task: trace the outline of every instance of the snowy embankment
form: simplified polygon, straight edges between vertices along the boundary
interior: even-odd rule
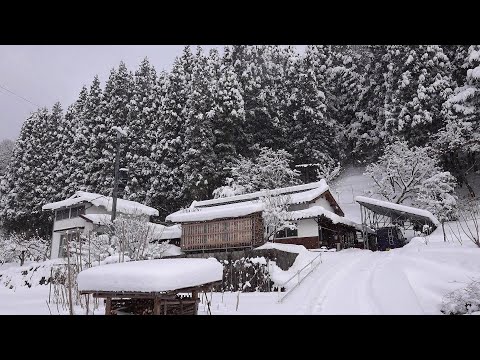
[[[320,259],[321,255],[319,252],[314,252],[307,250],[304,246],[291,244],[271,243],[269,242],[257,248],[258,249],[275,249],[287,252],[296,253],[298,254],[294,262],[290,268],[285,271],[278,267],[274,261],[269,263],[269,272],[272,280],[276,286],[283,287],[286,282],[291,278],[296,275],[302,279],[309,271],[308,264],[312,262],[312,267],[315,266]],[[290,282],[285,286],[286,290],[292,287],[298,282]]]

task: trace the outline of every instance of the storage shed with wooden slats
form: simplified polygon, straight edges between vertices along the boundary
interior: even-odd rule
[[[84,295],[92,294],[94,298],[105,298],[105,315],[111,315],[122,313],[145,315],[196,315],[198,311],[199,293],[211,291],[214,286],[221,283],[223,275],[223,265],[216,260],[211,258],[209,259],[168,259],[137,261],[96,266],[80,272],[77,279],[79,292]]]

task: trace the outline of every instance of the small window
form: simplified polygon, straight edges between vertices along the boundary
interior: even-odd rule
[[[61,210],[57,210],[56,216],[56,220],[60,220],[67,219],[69,218],[70,210],[71,209],[63,209]]]
[[[276,237],[277,238],[298,237],[298,230],[296,229],[285,228],[277,232]]]
[[[82,214],[85,214],[85,207],[83,204],[82,206],[71,208],[71,213],[70,218],[74,218],[77,217]]]

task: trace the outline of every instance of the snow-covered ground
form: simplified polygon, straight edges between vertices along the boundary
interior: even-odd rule
[[[212,297],[211,314],[226,315],[259,314],[441,314],[440,309],[443,297],[451,291],[465,287],[473,279],[480,279],[480,249],[470,242],[465,242],[461,245],[452,241],[445,242],[440,228],[427,238],[415,238],[403,248],[391,250],[387,252],[374,252],[358,249],[349,249],[338,252],[321,252],[322,262],[279,304],[279,293],[223,293],[207,294],[208,298]],[[50,311],[47,305],[49,287],[45,285],[37,285],[29,288],[17,281],[17,286],[13,290],[1,285],[0,290],[0,314],[50,314],[66,313],[61,308],[59,312],[53,304]],[[299,247],[299,254],[295,263],[289,271],[282,273],[279,268],[274,268],[273,279],[280,284],[320,253],[305,251]],[[199,308],[200,314],[207,314],[207,309],[204,295]],[[0,269],[0,273],[12,273],[16,268]],[[96,313],[100,315],[103,311],[102,303]],[[83,313],[77,308],[76,313]]]
[[[335,198],[344,212],[346,218],[361,224],[360,208],[359,204],[355,202],[355,196],[369,196],[366,191],[372,188],[372,180],[363,174],[365,170],[365,166],[353,167],[352,166],[344,169],[339,176],[330,185],[332,194]]]
[[[384,252],[374,252],[358,249],[349,249],[338,252],[307,251],[303,246],[284,245],[288,250],[298,253],[295,263],[286,273],[270,262],[273,280],[280,285],[321,253],[321,263],[307,276],[308,270],[301,273],[302,282],[280,303],[278,293],[206,293],[208,299],[212,298],[211,312],[215,315],[268,314],[441,314],[440,309],[444,296],[454,290],[464,288],[473,280],[480,280],[480,249],[465,237],[461,245],[451,233],[458,229],[454,222],[446,226],[447,242],[444,242],[441,227],[426,238],[414,238],[405,247]],[[0,267],[0,314],[66,314],[65,310],[57,310],[54,305],[49,309],[47,305],[49,286],[33,284],[47,274],[48,266],[27,274],[33,287],[24,286],[25,279],[17,275],[36,264],[29,264],[22,268],[7,264]],[[359,205],[354,200],[355,196],[363,195],[370,186],[369,179],[363,175],[364,168],[351,168],[346,169],[332,185],[332,193],[339,202],[347,217],[355,221],[360,221]],[[199,314],[207,314],[206,297],[202,294]],[[102,314],[104,310],[101,303],[95,314]],[[76,314],[84,313],[77,307]],[[287,290],[296,284],[293,280]],[[273,244],[277,248],[283,244]]]

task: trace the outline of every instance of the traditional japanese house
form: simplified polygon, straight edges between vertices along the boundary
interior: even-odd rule
[[[284,243],[301,244],[308,248],[318,248],[322,246],[333,247],[342,247],[353,246],[356,241],[356,233],[361,231],[361,225],[345,218],[342,210],[330,192],[326,181],[322,180],[317,182],[295,186],[261,191],[247,194],[202,201],[194,201],[189,208],[180,210],[167,216],[166,220],[182,225],[182,232],[180,246],[183,251],[202,251],[226,249],[236,249],[256,247],[264,243],[268,231],[265,227],[262,215],[266,208],[264,198],[269,197],[283,197],[287,205],[287,217],[296,226],[284,228],[276,233],[274,241]]]

